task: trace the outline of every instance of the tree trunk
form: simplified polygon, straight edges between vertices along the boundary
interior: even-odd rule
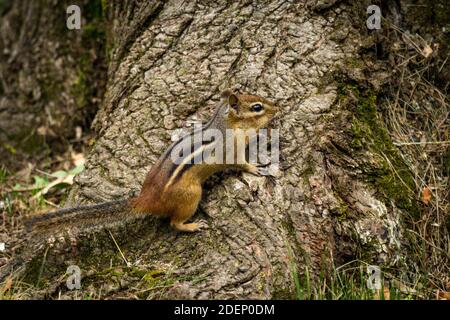
[[[107,90],[101,108],[93,123],[98,136],[87,160],[86,169],[78,175],[68,205],[97,202],[127,197],[138,192],[148,170],[169,144],[172,131],[198,119],[208,119],[223,90],[229,87],[260,95],[275,102],[281,109],[281,114],[273,126],[280,129],[282,171],[274,180],[242,173],[223,173],[212,178],[205,187],[205,196],[194,219],[207,219],[211,229],[193,234],[180,234],[171,229],[166,221],[150,217],[93,232],[82,232],[71,247],[61,240],[34,259],[28,266],[28,278],[39,282],[48,296],[61,293],[73,297],[76,293],[67,289],[61,278],[69,264],[81,267],[83,293],[102,292],[102,297],[176,298],[263,298],[294,298],[296,294],[295,277],[308,274],[315,284],[321,272],[326,275],[332,268],[356,259],[386,267],[405,266],[408,262],[404,233],[405,217],[418,213],[414,195],[407,191],[413,182],[377,114],[377,93],[390,74],[385,65],[372,58],[376,35],[366,30],[366,6],[338,1],[209,1],[126,1],[112,0],[106,2],[109,60]],[[392,163],[398,169],[395,174],[390,168]],[[37,279],[41,264],[44,270]]]

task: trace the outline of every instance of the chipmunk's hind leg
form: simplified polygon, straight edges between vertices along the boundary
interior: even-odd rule
[[[185,232],[193,232],[208,228],[207,222],[203,221],[199,221],[195,223],[186,223],[195,213],[197,209],[199,202],[201,198],[201,189],[191,193],[184,191],[183,195],[184,201],[180,201],[180,204],[175,208],[171,217],[171,226],[180,231]]]
[[[195,223],[186,223],[186,221],[193,216],[197,208],[196,204],[195,207],[185,208],[181,208],[176,211],[176,214],[171,217],[171,223],[170,221],[171,226],[180,231],[185,232],[194,232],[199,231],[203,229],[207,229],[208,225],[205,221],[201,220]]]

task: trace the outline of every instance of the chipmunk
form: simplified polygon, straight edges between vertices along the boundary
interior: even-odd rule
[[[230,168],[238,169],[258,175],[262,174],[261,167],[245,162],[245,150],[234,152],[234,163],[219,163],[206,159],[199,163],[192,161],[202,153],[203,157],[207,151],[217,147],[216,139],[195,145],[189,147],[187,154],[183,154],[179,161],[174,162],[173,155],[181,147],[183,142],[188,141],[200,130],[204,133],[211,128],[220,131],[225,138],[227,129],[232,129],[233,137],[232,149],[240,135],[251,129],[256,130],[263,128],[274,117],[278,110],[277,106],[266,99],[253,95],[235,93],[227,89],[222,94],[223,99],[217,108],[209,122],[200,129],[195,130],[172,144],[162,155],[148,172],[139,195],[134,198],[64,209],[41,215],[32,217],[25,222],[26,226],[33,231],[47,231],[51,229],[69,226],[76,226],[95,225],[136,215],[143,215],[150,214],[160,217],[169,217],[171,226],[180,231],[189,232],[197,231],[207,227],[204,221],[187,223],[197,210],[202,194],[202,184],[214,173]],[[230,151],[230,146],[224,144],[220,147],[225,157]],[[245,144],[249,144],[246,136]]]

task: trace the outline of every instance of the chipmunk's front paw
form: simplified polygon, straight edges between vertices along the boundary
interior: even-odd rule
[[[270,164],[262,164],[254,165],[248,164],[246,168],[246,172],[253,174],[257,176],[275,176],[270,172],[269,167],[270,169]]]
[[[245,166],[243,168],[245,171],[254,175],[261,176],[264,171],[262,166],[250,164],[245,164]]]
[[[269,168],[267,167],[258,167],[258,175],[266,177],[267,176],[272,176],[270,172],[269,173]]]

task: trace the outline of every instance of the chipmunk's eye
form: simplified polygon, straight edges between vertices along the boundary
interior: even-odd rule
[[[263,110],[263,106],[260,104],[258,103],[251,106],[251,111],[254,112],[259,112]]]

